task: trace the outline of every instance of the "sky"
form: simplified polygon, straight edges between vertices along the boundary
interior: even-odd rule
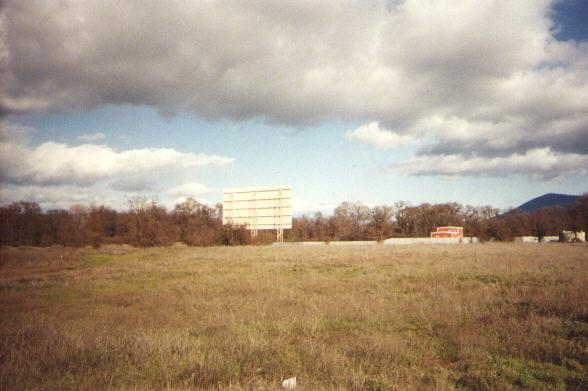
[[[129,197],[146,196],[170,208],[190,196],[210,205],[222,200],[222,188],[293,185],[294,214],[330,213],[342,201],[359,201],[370,206],[406,201],[411,204],[449,202],[510,208],[545,193],[583,194],[588,191],[588,0],[463,0],[259,1],[162,1],[6,0],[0,5],[0,205],[22,200],[38,202],[44,209],[67,208],[74,203],[95,203],[125,210]]]

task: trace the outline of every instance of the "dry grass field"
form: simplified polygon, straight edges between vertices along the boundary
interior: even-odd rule
[[[282,379],[297,376],[300,390],[587,390],[588,382],[588,245],[483,244],[479,245],[413,246],[314,247],[292,246],[134,249],[125,247],[93,249],[35,248],[4,248],[0,250],[0,388],[40,390],[95,389],[128,390],[168,389],[181,390],[278,390]]]

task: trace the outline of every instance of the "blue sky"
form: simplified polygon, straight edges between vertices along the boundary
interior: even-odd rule
[[[584,41],[588,40],[588,23],[586,23],[588,19],[588,1],[584,0],[564,0],[554,4],[554,19],[558,27],[556,37],[561,40],[575,40]]]
[[[189,195],[208,203],[220,202],[223,188],[292,184],[296,213],[329,212],[342,201],[360,201],[369,205],[450,201],[507,208],[547,192],[579,194],[588,190],[588,1],[457,2],[444,0],[441,7],[415,1],[390,4],[284,2],[256,8],[241,2],[189,7],[183,2],[171,2],[169,7],[146,12],[125,4],[119,10],[106,10],[93,2],[59,5],[9,1],[2,11],[2,51],[9,53],[0,101],[2,116],[0,202],[6,203],[23,199],[39,202],[45,208],[65,207],[77,202],[96,202],[124,209],[126,199],[138,194],[154,198],[169,207]]]

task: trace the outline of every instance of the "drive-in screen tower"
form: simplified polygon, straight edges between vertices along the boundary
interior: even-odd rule
[[[223,224],[243,226],[252,231],[252,235],[256,236],[258,230],[276,230],[277,241],[283,242],[283,229],[292,229],[292,187],[288,185],[284,186],[275,186],[248,188],[235,188],[223,190]]]

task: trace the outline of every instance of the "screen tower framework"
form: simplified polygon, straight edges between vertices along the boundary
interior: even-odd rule
[[[292,229],[292,188],[289,184],[282,186],[253,187],[249,188],[233,188],[223,190],[223,224],[244,226],[251,231],[252,236],[257,236],[258,230],[276,230],[276,238],[278,242],[283,242],[284,229]]]

